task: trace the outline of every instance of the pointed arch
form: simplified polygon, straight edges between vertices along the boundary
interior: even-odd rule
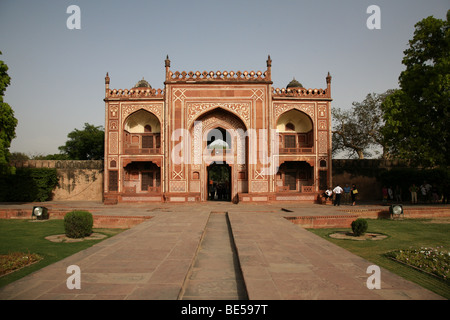
[[[150,132],[157,133],[161,132],[161,125],[159,120],[157,116],[152,113],[148,111],[143,109],[139,109],[128,116],[124,121],[124,129],[130,133],[142,133],[146,132],[144,128],[151,128]]]
[[[297,109],[291,109],[282,113],[277,117],[276,127],[279,137],[280,154],[312,153],[314,145],[314,130],[313,121],[309,115],[304,112]]]

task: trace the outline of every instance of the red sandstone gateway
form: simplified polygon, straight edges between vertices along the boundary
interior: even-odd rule
[[[266,71],[171,72],[169,58],[165,60],[166,76],[164,90],[154,89],[143,79],[130,89],[109,89],[110,78],[107,73],[105,80],[105,165],[104,202],[111,204],[122,202],[165,202],[225,201],[240,202],[297,201],[314,202],[331,183],[331,75],[326,76],[327,89],[305,89],[295,78],[285,89],[272,88],[271,69],[271,60],[269,55]]]

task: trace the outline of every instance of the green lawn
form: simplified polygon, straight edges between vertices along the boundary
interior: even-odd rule
[[[419,249],[423,247],[432,248],[440,247],[439,250],[450,252],[450,224],[448,219],[438,219],[434,220],[426,219],[409,219],[399,220],[381,219],[377,220],[371,219],[367,219],[369,225],[367,232],[383,233],[389,236],[385,240],[368,241],[361,241],[334,239],[328,236],[328,235],[337,231],[351,231],[351,229],[310,229],[308,230],[352,252],[381,267],[383,267],[444,297],[450,300],[450,288],[449,281],[441,280],[417,270],[392,260],[385,256],[386,253],[394,250]]]
[[[0,254],[8,254],[18,252],[37,254],[43,259],[36,263],[1,277],[0,278],[0,287],[10,283],[46,266],[63,259],[75,253],[85,249],[103,240],[86,240],[81,242],[69,243],[56,243],[45,239],[46,236],[53,235],[64,234],[64,220],[45,220],[41,221],[5,219],[0,219]],[[110,237],[124,230],[121,229],[93,229],[94,232],[102,233]]]

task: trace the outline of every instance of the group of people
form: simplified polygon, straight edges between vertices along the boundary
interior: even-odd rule
[[[389,201],[403,202],[402,201],[402,190],[400,186],[398,184],[395,188],[395,189],[391,186],[388,187],[384,186],[382,188],[382,192],[383,202],[385,203]]]
[[[332,200],[334,205],[336,206],[340,206],[342,196],[344,197],[344,201],[345,205],[350,203],[349,201],[351,197],[351,205],[354,206],[356,205],[356,200],[358,192],[358,190],[355,184],[353,184],[351,188],[347,183],[343,189],[338,183],[334,189],[330,187],[324,192],[323,196],[325,197],[325,201],[329,200],[328,199]],[[333,195],[334,197],[334,202],[333,199]]]
[[[210,181],[209,186],[209,191],[208,189],[209,195],[209,199],[212,200],[220,200],[229,201],[230,199],[230,190],[228,181],[222,182],[224,183]]]
[[[440,202],[449,204],[449,192],[448,188],[444,188],[441,191],[436,184],[431,185],[425,180],[422,185],[418,186],[417,187],[414,183],[409,187],[409,191],[411,195],[411,204],[417,204],[419,200],[424,203],[436,203]]]

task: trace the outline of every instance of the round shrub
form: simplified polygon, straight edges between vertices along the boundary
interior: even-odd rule
[[[93,221],[93,217],[91,213],[86,211],[71,211],[65,215],[64,219],[64,223],[65,233],[67,237],[72,238],[80,238],[88,236],[92,233]]]
[[[360,236],[364,234],[367,230],[368,228],[368,224],[366,220],[364,219],[358,218],[351,223],[352,230],[354,235],[356,236]]]

